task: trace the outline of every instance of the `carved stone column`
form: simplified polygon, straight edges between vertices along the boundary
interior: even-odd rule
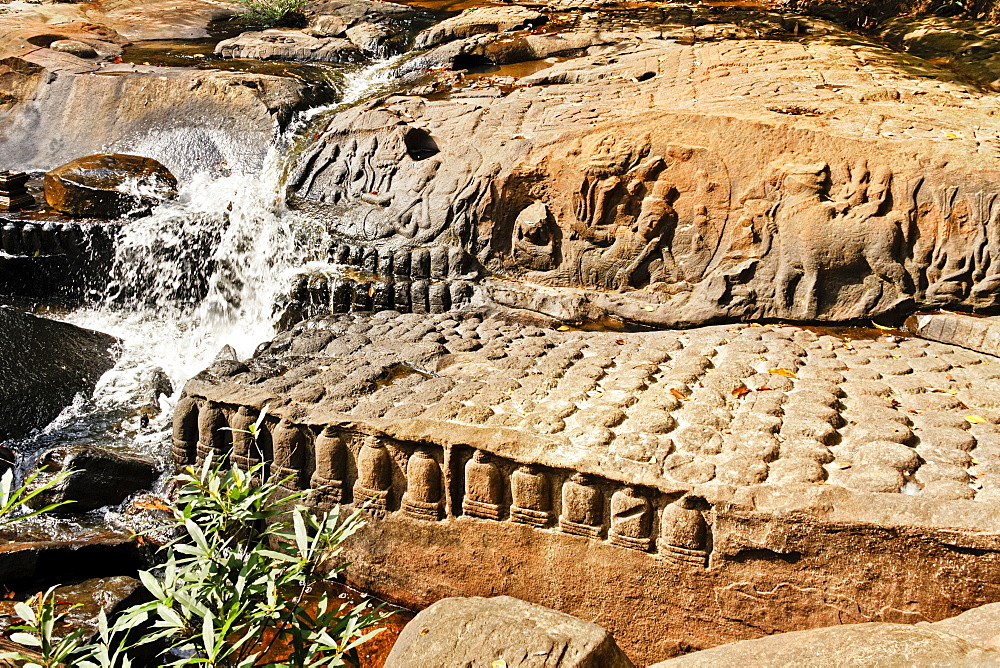
[[[373,510],[385,510],[387,506],[389,493],[391,488],[391,459],[383,443],[373,436],[366,436],[358,455],[358,479],[355,485],[354,498],[356,503],[364,503],[371,501]]]
[[[603,509],[603,494],[590,478],[583,474],[577,473],[564,483],[562,493],[562,514],[559,519],[559,528],[566,533],[599,539],[603,529],[602,523]]]
[[[440,517],[442,494],[442,476],[440,466],[428,449],[420,448],[413,453],[407,462],[407,488],[402,501],[402,510],[406,515],[419,519],[437,521]]]
[[[609,531],[609,539],[612,544],[622,547],[644,551],[649,549],[651,542],[650,538],[652,514],[652,506],[648,499],[640,495],[634,486],[628,486],[615,492],[611,499],[611,525]]]
[[[198,403],[193,397],[185,396],[178,401],[173,415],[172,456],[175,464],[178,468],[194,464],[197,457],[197,448],[199,437],[199,408]]]
[[[708,536],[708,526],[701,512],[694,507],[695,502],[686,496],[664,508],[660,522],[660,533],[656,544],[661,557],[678,562],[705,566],[708,558],[707,542]]]
[[[462,505],[463,514],[488,519],[499,520],[501,515],[502,487],[499,468],[492,460],[490,454],[478,449],[467,463],[465,469],[465,494]]]
[[[529,466],[520,466],[511,476],[511,489],[513,503],[510,510],[513,522],[539,527],[547,526],[551,518],[551,489],[548,477],[544,472]]]

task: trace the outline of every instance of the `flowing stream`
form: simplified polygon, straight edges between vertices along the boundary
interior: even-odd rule
[[[256,346],[273,337],[275,316],[274,304],[298,269],[325,263],[328,238],[325,227],[285,208],[283,186],[287,156],[307,129],[316,127],[328,114],[389,89],[393,83],[393,60],[383,60],[353,72],[338,103],[305,111],[271,145],[261,168],[242,166],[240,137],[229,137],[230,173],[222,174],[216,165],[200,165],[196,143],[201,130],[192,131],[191,136],[172,134],[140,138],[130,143],[129,152],[155,157],[167,153],[180,162],[179,197],[160,206],[149,215],[127,223],[117,243],[109,294],[89,305],[57,316],[74,324],[104,332],[120,338],[120,358],[115,367],[101,378],[92,398],[80,397],[43,431],[12,445],[26,454],[62,444],[89,443],[156,457],[166,463],[172,411],[185,381],[209,365],[224,346],[231,345],[242,359],[252,354]],[[161,370],[173,386],[173,395],[160,397],[158,410],[151,400],[151,386]]]

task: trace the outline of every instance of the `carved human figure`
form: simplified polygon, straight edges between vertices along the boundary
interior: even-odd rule
[[[600,489],[589,476],[579,473],[575,473],[563,484],[562,493],[562,514],[559,519],[559,527],[563,532],[594,538],[599,538],[602,531],[603,507],[604,497]]]
[[[194,464],[197,457],[197,446],[199,439],[199,408],[197,400],[190,396],[184,396],[178,402],[174,411],[172,427],[172,453],[173,459],[178,468]]]
[[[198,438],[196,464],[200,465],[208,458],[218,459],[229,453],[232,443],[231,434],[228,430],[229,425],[220,406],[207,402],[198,412]]]
[[[543,527],[548,524],[551,516],[551,488],[547,474],[536,468],[529,466],[521,466],[512,473],[511,480],[511,493],[513,502],[510,511],[513,522],[539,527]]]
[[[623,547],[646,551],[650,546],[650,536],[652,516],[652,506],[649,500],[640,494],[634,486],[628,486],[614,492],[611,499],[611,524],[609,532],[609,539],[613,544]]]
[[[430,520],[439,520],[442,496],[442,476],[440,466],[428,448],[417,448],[409,458],[406,472],[407,488],[402,501],[402,510],[405,514],[417,519]]]
[[[661,557],[680,562],[705,566],[708,555],[708,526],[703,515],[697,508],[698,500],[687,495],[666,506],[661,514],[660,529],[657,545]]]
[[[462,506],[463,513],[466,515],[495,520],[499,520],[501,513],[502,491],[501,474],[499,469],[488,452],[477,450],[465,466],[465,493]]]
[[[358,475],[354,492],[355,501],[359,503],[371,501],[373,509],[384,510],[387,505],[391,484],[392,462],[383,442],[374,436],[369,435],[364,437],[357,459]]]
[[[671,233],[677,221],[677,214],[670,202],[674,189],[671,183],[662,178],[654,182],[647,195],[641,202],[639,214],[631,225],[619,225],[613,245],[602,253],[602,261],[609,269],[606,288],[641,287],[633,284],[633,277],[640,266],[654,256],[655,251],[659,248],[661,266],[674,266],[673,257],[663,239]],[[662,166],[662,160],[657,158],[652,161],[650,172]]]
[[[327,508],[335,504],[344,502],[344,488],[347,466],[347,445],[351,438],[350,433],[333,426],[326,426],[315,441],[315,469],[310,481],[312,502],[321,507]]]
[[[556,242],[557,228],[550,223],[548,209],[544,202],[536,201],[521,211],[514,223],[512,243],[512,255],[518,266],[527,269],[538,271],[547,271],[552,269],[558,264]]]

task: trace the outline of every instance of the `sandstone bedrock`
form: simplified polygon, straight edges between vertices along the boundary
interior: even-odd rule
[[[188,383],[175,414],[174,456],[181,465],[228,453],[239,467],[264,459],[292,488],[309,489],[313,505],[372,502],[369,525],[351,541],[349,580],[380,594],[419,607],[452,595],[509,595],[567,612],[607,628],[636,664],[735,640],[834,624],[876,621],[903,623],[938,620],[1000,598],[992,583],[1000,566],[996,496],[1000,490],[995,447],[1000,445],[1000,363],[992,356],[949,345],[875,330],[854,341],[802,327],[729,325],[656,332],[563,331],[511,322],[500,315],[469,308],[442,314],[356,313],[311,318],[262,346],[251,360],[218,362]],[[267,404],[270,411],[259,452],[221,428],[245,429]]]

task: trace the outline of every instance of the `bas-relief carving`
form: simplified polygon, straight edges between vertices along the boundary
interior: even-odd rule
[[[174,418],[174,450],[178,465],[187,465],[195,452],[200,457],[230,455],[232,463],[244,471],[261,462],[268,465],[272,479],[286,481],[283,485],[291,491],[308,490],[307,503],[325,511],[339,503],[368,504],[378,515],[389,510],[394,494],[398,494],[398,511],[403,515],[424,521],[439,521],[444,517],[446,481],[440,460],[447,456],[440,448],[401,443],[337,426],[325,426],[317,432],[284,419],[273,425],[262,424],[258,439],[240,438],[234,430],[246,429],[254,422],[256,410],[240,405],[227,422],[222,406],[188,396],[179,402]],[[546,530],[553,519],[553,481],[562,479],[557,529],[562,533],[601,540],[606,529],[608,543],[619,547],[647,552],[651,549],[656,511],[649,494],[634,486],[613,483],[609,500],[604,489],[610,483],[582,473],[561,474],[532,465],[507,464],[505,469],[493,454],[477,449],[458,463],[464,473],[460,502],[461,514],[481,520],[502,521],[507,513],[511,522]],[[662,557],[683,563],[704,566],[708,553],[707,524],[695,501],[686,497],[666,506],[660,514],[657,548]],[[394,467],[403,469],[402,487],[394,492]],[[609,508],[609,521],[605,520],[605,500]],[[505,498],[505,488],[509,483],[510,496]]]
[[[348,501],[344,492],[347,476],[348,445],[353,439],[353,433],[335,427],[326,426],[316,439],[314,447],[315,457],[315,469],[310,481],[310,502],[324,509],[328,509],[336,504]]]
[[[919,612],[909,611],[887,606],[872,610],[865,610],[857,600],[839,593],[828,585],[809,586],[801,583],[775,581],[765,575],[760,580],[753,582],[738,582],[714,588],[714,596],[719,612],[726,618],[740,620],[769,634],[801,629],[801,620],[808,619],[811,627],[821,627],[845,624],[879,621],[898,623],[913,623],[926,620]]]
[[[207,459],[211,458],[216,460],[230,452],[232,444],[232,435],[228,430],[229,424],[220,406],[205,401],[198,413],[198,438],[195,463],[199,467]]]
[[[384,443],[374,436],[364,436],[357,457],[357,466],[358,476],[354,488],[354,498],[356,503],[371,502],[372,508],[376,510],[386,510],[391,490],[392,478],[392,461]]]
[[[419,448],[408,458],[406,473],[406,491],[403,496],[402,503],[402,509],[403,513],[417,519],[437,521],[440,517],[443,496],[443,488],[441,467],[428,448]]]
[[[510,244],[494,243],[496,249],[508,248],[512,262],[504,263],[508,272],[521,273],[529,280],[549,285],[621,290],[673,284],[699,278],[698,273],[709,262],[724,222],[729,198],[728,183],[717,182],[718,175],[726,171],[702,149],[667,145],[659,155],[653,151],[649,134],[629,139],[610,134],[581,140],[566,156],[553,156],[542,169],[549,170],[545,179],[533,174],[512,178],[512,188],[536,189],[540,198],[514,214]]]

